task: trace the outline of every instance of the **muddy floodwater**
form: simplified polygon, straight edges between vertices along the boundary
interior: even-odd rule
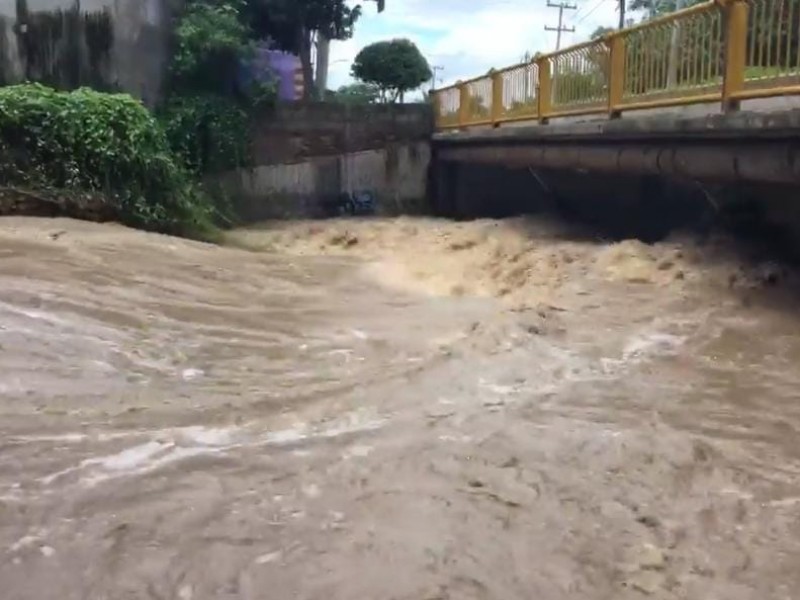
[[[522,219],[465,223],[412,219],[295,223],[232,232],[225,248],[74,220],[0,219],[0,599],[5,600],[250,599],[283,600],[525,600],[665,598],[708,600],[800,599],[800,306],[794,272],[722,237],[675,236],[655,245],[610,241],[554,223]]]

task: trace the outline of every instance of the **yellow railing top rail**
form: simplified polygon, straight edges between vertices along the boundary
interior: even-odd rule
[[[486,73],[464,80],[460,80],[453,84],[435,90],[435,92],[442,92],[465,85],[477,82],[491,76],[495,73],[501,73],[529,65],[536,60],[544,60],[556,57],[590,47],[619,36],[624,36],[636,31],[660,26],[700,13],[707,12],[730,3],[733,0],[708,0],[708,1],[661,16],[652,19],[626,28],[610,32],[600,38],[579,43],[556,51],[545,53],[537,53],[530,62],[521,62],[511,66],[493,69]]]
[[[584,42],[560,49],[560,50],[548,53],[540,54],[539,57],[543,59],[553,58],[558,56],[567,54],[604,43],[604,38],[598,38],[596,39],[588,40]],[[621,33],[622,31],[616,33]]]
[[[731,2],[728,0],[709,0],[709,1],[698,4],[664,15],[650,19],[623,29],[608,33],[605,37],[611,38],[619,36],[623,36],[639,30],[657,27],[680,20],[693,15],[710,11]]]
[[[783,11],[786,0],[708,0],[699,4],[553,52],[537,54],[530,60],[489,72],[435,91],[437,123],[442,129],[491,124],[494,128],[511,121],[534,120],[545,126],[553,117],[605,114],[610,118],[618,118],[623,112],[648,108],[660,108],[720,101],[723,112],[738,110],[742,101],[754,98],[800,95],[800,38],[792,12]],[[530,69],[521,77],[517,74],[506,77],[501,75],[519,69]],[[447,106],[438,101],[447,97]]]
[[[533,57],[530,61],[526,61],[520,62],[510,66],[500,68],[496,70],[490,70],[487,76],[490,76],[496,74],[501,74],[512,71],[516,69],[528,67],[536,64]]]

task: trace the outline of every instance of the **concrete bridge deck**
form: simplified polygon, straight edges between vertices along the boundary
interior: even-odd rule
[[[446,168],[447,163],[476,163],[539,169],[558,169],[667,176],[696,180],[729,182],[738,181],[789,184],[800,183],[800,108],[770,111],[777,104],[773,101],[767,105],[744,111],[722,114],[697,114],[699,107],[692,107],[695,114],[671,111],[647,116],[629,116],[619,119],[588,119],[542,125],[535,123],[519,123],[496,128],[480,127],[440,132],[434,135],[434,151],[438,167]]]

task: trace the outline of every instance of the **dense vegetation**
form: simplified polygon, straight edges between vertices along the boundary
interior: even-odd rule
[[[214,208],[208,197],[199,190],[182,166],[175,160],[163,131],[151,113],[139,102],[124,94],[106,94],[84,88],[70,92],[60,92],[39,84],[24,84],[0,88],[0,178],[8,185],[45,195],[99,195],[121,221],[134,226],[186,235],[205,235],[213,222]]]
[[[98,201],[104,204],[102,212],[133,226],[183,235],[208,237],[224,212],[198,184],[204,175],[247,164],[247,110],[274,99],[274,90],[259,84],[240,85],[237,79],[240,65],[251,57],[255,42],[239,0],[189,0],[176,27],[167,97],[155,116],[129,95],[103,93],[85,88],[67,92],[32,83],[0,88],[0,176],[7,190],[38,197],[42,202],[84,206],[91,197],[89,213],[96,212]]]
[[[169,71],[168,94],[159,114],[171,146],[187,168],[199,175],[203,175],[245,165],[248,157],[247,136],[248,111],[258,102],[262,101],[265,93],[258,84],[243,85],[239,79],[240,65],[252,59],[255,43],[242,3],[237,0],[209,2],[205,0],[189,0],[174,33],[174,52]]]
[[[312,62],[312,49],[315,39],[324,38],[331,40],[346,40],[352,36],[355,25],[362,14],[362,3],[345,0],[239,0],[245,13],[249,15],[251,28],[260,39],[270,38],[278,48],[297,54],[300,58],[302,64],[306,95],[310,98],[315,89],[315,83]],[[371,0],[379,12],[383,12],[387,0]]]
[[[252,113],[275,102],[276,86],[243,76],[243,67],[252,60],[258,41],[270,38],[277,47],[300,52],[306,72],[310,67],[310,46],[315,38],[342,39],[350,36],[362,7],[342,0],[186,0],[176,23],[165,98],[154,114],[127,94],[109,94],[84,88],[64,92],[38,84],[26,84],[0,88],[0,207],[8,195],[35,198],[38,202],[80,207],[79,215],[87,202],[104,207],[103,214],[133,226],[183,235],[208,236],[224,212],[199,184],[207,175],[249,164],[248,123]],[[68,88],[82,84],[58,81],[52,80],[54,86]],[[373,0],[381,11],[385,0]],[[60,23],[64,15],[51,17]]]

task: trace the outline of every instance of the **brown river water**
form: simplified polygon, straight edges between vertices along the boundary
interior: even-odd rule
[[[701,600],[800,599],[800,314],[795,273],[719,236],[701,240],[678,236],[650,247],[634,241],[612,242],[551,222],[524,219],[462,223],[417,219],[294,223],[233,232],[225,248],[74,220],[0,219],[0,599],[5,600],[247,599],[398,600],[687,598]]]

